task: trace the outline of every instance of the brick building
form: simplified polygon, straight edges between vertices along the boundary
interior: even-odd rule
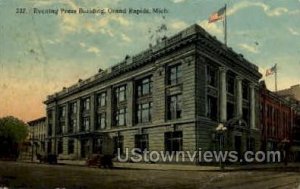
[[[114,149],[135,148],[162,151],[175,151],[212,150],[218,148],[218,143],[215,131],[219,123],[224,123],[228,129],[225,140],[226,148],[241,152],[249,148],[260,149],[260,136],[258,114],[258,81],[261,77],[257,67],[213,37],[198,25],[193,25],[175,35],[164,39],[154,46],[134,56],[128,56],[120,63],[105,70],[101,70],[95,75],[85,80],[80,80],[75,84],[49,96],[45,102],[47,115],[47,153],[56,153],[61,158],[83,158],[92,153],[101,153],[104,147],[105,140],[112,139]]]
[[[293,103],[291,100],[284,98],[280,96],[274,92],[269,91],[266,87],[263,81],[260,88],[260,104],[261,102],[260,111],[260,126],[262,133],[262,146],[264,150],[282,150],[283,144],[291,145],[294,141],[294,128],[297,124],[297,112],[295,108],[293,108]]]

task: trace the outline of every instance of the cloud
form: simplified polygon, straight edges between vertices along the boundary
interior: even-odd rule
[[[100,52],[100,48],[99,50],[98,48],[93,46],[94,47],[89,47],[87,50],[87,52],[94,53],[94,54],[98,54]]]
[[[288,30],[291,34],[296,36],[300,36],[300,33],[292,28],[290,27],[289,26]]]
[[[188,0],[172,0],[173,3],[182,3]]]
[[[227,15],[232,15],[241,10],[249,7],[260,7],[264,11],[266,15],[271,17],[275,16],[279,16],[285,13],[288,13],[289,11],[287,8],[283,7],[279,7],[272,9],[271,10],[270,6],[264,3],[260,2],[255,2],[244,1],[237,3],[232,6],[227,12]]]
[[[83,42],[80,42],[79,45],[83,48],[87,47],[85,46],[87,45]]]
[[[121,36],[122,40],[126,42],[131,42],[132,41],[131,38],[129,38],[126,34],[122,33]]]
[[[257,54],[258,52],[259,54],[259,52],[256,47],[243,43],[239,44],[238,45],[238,46],[244,49],[249,52]]]
[[[171,29],[176,30],[176,31],[181,30],[187,27],[189,25],[185,22],[180,20],[173,20],[172,22],[171,20],[170,27]]]

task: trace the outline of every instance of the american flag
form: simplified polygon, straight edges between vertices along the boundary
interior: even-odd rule
[[[266,74],[265,75],[266,77],[273,74],[277,71],[277,67],[275,63],[275,65],[269,69],[266,70]]]
[[[216,12],[215,12],[210,15],[208,23],[216,22],[217,21],[221,19],[223,19],[226,9],[226,6],[223,7]]]

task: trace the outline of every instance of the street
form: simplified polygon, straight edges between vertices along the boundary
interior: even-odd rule
[[[286,170],[271,170],[235,171],[233,170],[224,172],[214,171],[199,171],[153,170],[125,169],[106,169],[92,168],[80,166],[62,165],[52,165],[31,163],[11,162],[0,162],[0,188],[67,188],[79,188],[83,189],[92,188],[177,188],[247,188],[283,188],[300,189],[300,170],[291,168]]]

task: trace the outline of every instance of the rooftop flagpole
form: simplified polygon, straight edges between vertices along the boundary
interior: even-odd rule
[[[277,62],[275,65],[275,92],[277,92]]]
[[[224,15],[225,13],[224,22],[224,42],[227,47],[227,12],[226,14],[227,10],[227,4],[225,4],[225,11]]]

